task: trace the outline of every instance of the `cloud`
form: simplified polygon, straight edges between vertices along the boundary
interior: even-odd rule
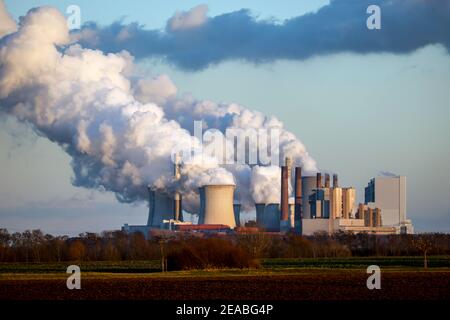
[[[203,4],[186,11],[178,11],[168,20],[167,27],[168,31],[178,31],[190,29],[198,27],[204,24],[207,20],[207,16],[208,6]]]
[[[200,6],[184,13],[177,13],[169,21],[165,31],[155,30],[148,30],[136,23],[125,25],[119,22],[103,27],[93,23],[86,24],[76,36],[83,45],[109,52],[117,52],[126,49],[138,58],[155,57],[164,57],[168,62],[186,70],[198,70],[228,60],[243,60],[253,63],[269,62],[280,59],[301,60],[316,56],[344,52],[351,52],[360,54],[385,52],[403,54],[431,44],[440,44],[450,50],[450,2],[441,0],[334,0],[314,13],[310,13],[277,23],[269,20],[260,20],[255,18],[250,11],[245,9],[212,17],[206,18],[206,6]],[[369,30],[366,25],[368,5],[378,4],[381,9],[381,30]],[[128,37],[120,37],[124,33]]]
[[[11,17],[7,11],[3,0],[0,0],[0,38],[17,30],[17,26],[15,22],[12,17]]]

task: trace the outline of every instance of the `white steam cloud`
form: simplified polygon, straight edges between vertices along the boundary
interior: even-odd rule
[[[252,188],[251,192],[255,203],[280,203],[281,183],[281,172],[279,167],[273,166],[269,166],[265,167],[255,166],[252,171]]]
[[[101,188],[115,193],[119,201],[132,202],[147,199],[146,185],[170,193],[179,188],[182,192],[184,210],[196,213],[198,205],[198,187],[207,184],[237,184],[237,200],[241,202],[244,210],[252,210],[254,202],[274,202],[279,196],[279,168],[251,167],[247,165],[220,165],[213,161],[206,162],[195,159],[183,167],[181,181],[174,181],[171,154],[177,144],[189,144],[199,147],[199,141],[191,135],[194,120],[203,120],[207,127],[222,130],[229,128],[277,128],[281,130],[280,145],[280,157],[289,156],[306,171],[316,171],[316,163],[308,154],[303,144],[291,133],[283,129],[280,121],[273,117],[268,117],[235,104],[219,104],[208,101],[198,101],[191,97],[178,97],[176,87],[167,76],[163,75],[150,79],[139,78],[134,71],[133,57],[125,51],[115,54],[105,54],[98,50],[85,49],[77,44],[71,44],[65,17],[55,9],[45,7],[31,10],[20,22],[18,31],[0,39],[0,111],[14,115],[21,121],[31,124],[38,133],[61,146],[71,157],[74,174],[73,185],[89,188]]]

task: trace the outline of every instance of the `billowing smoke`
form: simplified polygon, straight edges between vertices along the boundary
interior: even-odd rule
[[[186,70],[198,70],[228,60],[244,60],[254,63],[269,62],[281,59],[302,60],[314,56],[345,52],[361,53],[409,53],[424,46],[439,44],[450,50],[450,2],[446,0],[331,0],[329,4],[320,8],[317,12],[307,14],[280,21],[257,19],[249,10],[244,9],[211,17],[206,16],[206,6],[199,6],[187,12],[177,12],[170,20],[165,30],[149,30],[136,23],[125,25],[118,21],[109,26],[100,26],[94,23],[86,24],[77,36],[83,45],[109,52],[116,52],[126,49],[138,58],[155,57],[162,58]],[[376,31],[368,30],[366,23],[368,17],[367,8],[371,5],[378,5],[381,10],[381,29]]]
[[[119,201],[132,202],[147,199],[145,184],[151,185],[155,189],[171,193],[177,187],[182,191],[184,210],[195,212],[198,205],[197,187],[207,184],[236,184],[238,200],[242,203],[244,210],[252,209],[253,198],[263,201],[265,197],[279,197],[278,189],[279,179],[254,188],[266,171],[270,177],[277,169],[254,168],[259,174],[253,174],[249,165],[222,165],[212,158],[194,158],[182,168],[182,179],[176,182],[173,177],[172,151],[180,144],[199,148],[200,142],[191,133],[194,120],[203,120],[207,127],[222,130],[229,128],[280,128],[280,157],[291,156],[295,163],[303,165],[306,171],[316,171],[316,165],[301,142],[291,133],[284,130],[280,121],[246,109],[236,104],[218,104],[208,101],[198,101],[191,97],[177,97],[177,89],[167,76],[162,75],[151,79],[137,77],[132,55],[124,51],[113,54],[105,54],[98,50],[84,49],[78,44],[71,44],[65,18],[55,9],[45,7],[31,10],[20,22],[18,31],[0,39],[0,110],[13,115],[21,121],[31,124],[37,133],[60,145],[71,156],[74,175],[73,184],[81,187],[102,189],[114,192]]]
[[[255,166],[252,171],[252,190],[251,190],[255,203],[280,203],[281,183],[280,185],[281,177],[281,172],[279,167],[273,166],[269,166],[265,167]]]

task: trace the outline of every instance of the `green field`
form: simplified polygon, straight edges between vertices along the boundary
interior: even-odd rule
[[[423,257],[413,256],[415,257],[362,257],[340,258],[323,258],[315,259],[311,258],[303,259],[269,259],[263,260],[262,264],[264,268],[278,269],[279,268],[336,268],[340,269],[353,268],[366,268],[370,265],[377,265],[381,267],[396,268],[422,268],[424,262]],[[450,256],[433,256],[428,258],[428,268],[450,268]]]
[[[377,265],[383,268],[394,269],[412,269],[417,270],[423,267],[423,257],[352,257],[350,258],[323,258],[315,259],[311,258],[301,259],[265,259],[261,261],[261,268],[256,270],[209,270],[205,271],[199,270],[170,272],[165,274],[170,274],[177,275],[190,273],[194,275],[209,274],[213,271],[232,275],[239,274],[245,274],[286,273],[316,269],[348,269],[364,269],[371,265]],[[161,276],[160,260],[151,260],[149,261],[121,261],[117,262],[107,261],[77,262],[39,263],[0,263],[0,278],[13,274],[62,274],[65,276],[67,266],[74,264],[78,265],[84,273],[94,274],[98,273],[107,274],[115,274],[146,275],[153,274]],[[439,268],[437,269],[450,268],[450,256],[431,256],[428,261],[428,265],[430,269]]]

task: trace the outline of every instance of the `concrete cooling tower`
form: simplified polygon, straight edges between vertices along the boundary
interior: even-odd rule
[[[304,176],[301,178],[302,184],[302,217],[306,219],[310,219],[311,217],[311,213],[309,201],[310,196],[313,194],[315,189],[316,189],[317,181],[316,176]]]
[[[200,205],[199,224],[219,224],[228,225],[231,229],[236,227],[235,215],[233,205],[233,198],[235,186],[233,185],[207,185],[199,188],[200,194]]]
[[[280,205],[276,203],[274,204],[263,204],[255,204],[256,210],[256,215],[257,223],[258,227],[270,232],[276,232],[280,231]]]
[[[174,199],[168,195],[149,189],[149,215],[147,223],[147,226],[155,227],[159,228],[163,220],[174,219]]]

